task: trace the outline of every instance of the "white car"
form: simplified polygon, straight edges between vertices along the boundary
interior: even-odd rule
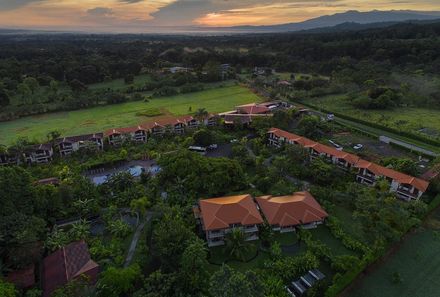
[[[334,147],[338,149],[342,149],[342,146],[338,144],[331,140],[329,140],[329,144],[330,142]]]
[[[363,147],[363,145],[361,144],[357,144],[353,146],[353,149],[357,150],[361,150]]]
[[[237,139],[233,139],[229,142],[232,143],[237,143],[240,141]]]
[[[218,145],[216,144],[212,144],[208,146],[208,149],[212,149],[211,150],[219,148],[218,147]]]

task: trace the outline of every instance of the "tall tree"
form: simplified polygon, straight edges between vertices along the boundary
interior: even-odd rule
[[[182,284],[183,284],[185,293],[186,293],[192,296],[197,296],[206,293],[208,282],[209,277],[206,268],[209,264],[207,260],[207,250],[204,241],[198,238],[194,238],[189,244],[182,255],[181,264],[180,274],[183,278]]]
[[[245,274],[236,271],[224,264],[221,269],[214,273],[211,278],[210,287],[210,295],[218,297],[263,297],[264,293],[261,284],[255,274],[251,271],[249,271]]]
[[[225,247],[228,252],[230,256],[238,260],[244,261],[249,252],[251,248],[251,246],[246,240],[246,236],[244,232],[240,229],[237,228],[233,228],[231,232],[227,234],[226,241],[226,247]]]

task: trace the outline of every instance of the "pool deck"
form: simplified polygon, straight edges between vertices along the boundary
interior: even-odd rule
[[[119,172],[128,170],[130,167],[137,166],[141,166],[141,167],[146,169],[147,170],[151,167],[157,164],[155,160],[132,160],[134,161],[129,161],[127,162],[123,165],[112,168],[106,169],[101,170],[103,171],[96,170],[96,173],[86,173],[85,176],[92,180],[95,178],[108,175],[111,175]]]

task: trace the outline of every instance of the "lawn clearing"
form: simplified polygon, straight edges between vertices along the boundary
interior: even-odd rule
[[[355,297],[385,296],[414,297],[438,297],[440,285],[440,258],[437,253],[440,249],[440,237],[438,231],[420,229],[417,233],[411,236],[396,253],[377,269],[363,279],[360,284],[350,293],[346,296]]]
[[[349,292],[344,296],[357,297],[383,296],[416,297],[435,297],[439,296],[440,281],[440,258],[437,253],[440,249],[440,211],[438,208],[426,221],[424,225],[416,230],[414,234],[409,234],[396,253],[391,255],[387,260],[368,274]]]
[[[259,250],[260,241],[248,242],[251,247],[249,252],[247,256],[250,258],[246,259],[249,262],[243,262],[235,260],[230,260],[230,257],[227,253],[226,247],[224,246],[213,247],[209,249],[210,253],[210,262],[218,264],[218,265],[213,264],[209,264],[208,270],[211,272],[215,272],[217,270],[221,267],[221,263],[225,263],[233,268],[242,272],[253,269],[258,268],[262,268],[265,261],[269,259],[269,253]]]
[[[103,131],[110,128],[121,127],[125,127],[160,118],[137,115],[139,113],[154,110],[160,110],[166,116],[172,115],[177,116],[190,114],[195,112],[199,108],[206,108],[207,111],[217,113],[231,110],[238,105],[255,102],[260,102],[263,100],[246,88],[239,86],[229,86],[227,87],[212,89],[200,92],[183,94],[175,96],[153,99],[148,102],[140,101],[114,105],[110,105],[75,111],[53,113],[22,118],[12,121],[0,123],[0,144],[10,144],[18,137],[22,136],[39,141],[45,141],[47,133],[54,130],[60,131],[63,136],[69,136]]]
[[[308,100],[307,103],[324,109],[343,114],[366,121],[395,129],[399,131],[406,131],[424,136],[430,138],[440,138],[440,110],[421,108],[400,107],[393,110],[363,110],[355,108],[346,101],[346,95],[333,95]]]
[[[318,228],[310,230],[311,233],[314,240],[317,240],[329,247],[333,254],[338,256],[341,255],[356,255],[356,253],[346,248],[339,239],[335,238],[331,233],[330,229],[326,226],[321,224]]]

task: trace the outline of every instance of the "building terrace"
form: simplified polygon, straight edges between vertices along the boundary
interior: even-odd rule
[[[329,146],[324,145],[301,136],[276,128],[271,128],[268,132],[268,137],[269,145],[279,147],[283,144],[291,144],[298,145],[308,150],[311,159],[318,157],[323,157],[339,167],[347,170],[353,168],[356,172],[356,181],[363,184],[370,185],[375,185],[380,179],[384,179],[388,181],[390,185],[390,192],[396,193],[399,198],[409,201],[410,200],[419,199],[428,188],[429,182],[379,165],[362,159],[358,156],[341,151]]]

